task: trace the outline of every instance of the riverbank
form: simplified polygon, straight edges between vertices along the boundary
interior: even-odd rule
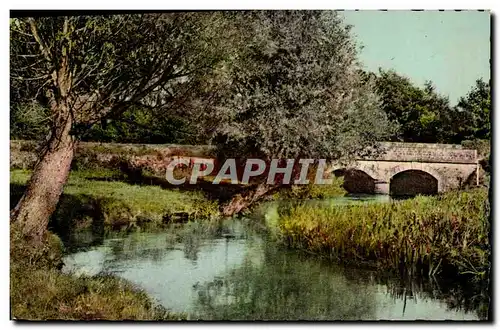
[[[186,315],[170,313],[152,301],[147,294],[130,283],[115,276],[101,274],[91,277],[79,277],[63,273],[59,270],[62,265],[63,244],[57,235],[49,232],[43,242],[35,245],[25,239],[15,225],[11,223],[10,276],[11,300],[11,316],[16,319],[25,320],[172,320],[185,319]],[[190,217],[209,217],[218,215],[217,203],[206,199],[202,193],[163,189],[157,186],[135,185],[120,180],[120,172],[103,169],[88,171],[72,171],[55,214],[51,220],[50,226],[63,236],[79,230],[90,229],[95,232],[137,229],[141,227],[149,229],[178,220],[175,216]],[[31,174],[28,170],[11,170],[11,202],[13,207],[20,197]]]
[[[52,218],[51,227],[56,228],[59,233],[70,229],[97,228],[102,227],[106,230],[120,230],[148,226],[156,227],[171,221],[185,221],[192,218],[209,218],[218,216],[218,202],[207,199],[201,191],[185,191],[177,189],[166,189],[153,185],[137,185],[126,182],[119,171],[101,169],[89,171],[72,171],[67,183],[55,214]],[[18,169],[10,171],[11,199],[11,209],[20,197],[31,174],[31,171]]]
[[[71,171],[70,176],[50,225],[58,233],[63,234],[71,230],[88,229],[111,231],[142,228],[153,229],[172,222],[183,222],[195,219],[213,219],[220,216],[219,207],[232,194],[232,190],[240,189],[244,186],[235,185],[215,186],[219,191],[205,189],[203,182],[196,186],[165,187],[159,182],[147,182],[135,183],[130,181],[128,177],[119,170],[114,170],[103,168]],[[342,187],[342,178],[334,178],[334,183],[330,185],[316,185],[312,184],[286,187],[267,197],[267,199],[322,199],[343,196],[346,192]],[[31,174],[31,170],[19,169],[11,169],[10,175],[11,199],[11,208],[13,208],[24,191]],[[150,177],[155,180],[160,182],[160,178]],[[209,182],[205,185],[214,186]]]
[[[440,196],[430,197],[419,196],[411,200],[395,201],[388,203],[322,207],[302,205],[281,212],[277,225],[279,240],[289,247],[303,250],[344,263],[356,263],[396,272],[429,276],[443,275],[448,276],[470,276],[477,280],[487,279],[489,267],[489,212],[488,191],[484,188],[467,191],[450,192]]]
[[[11,225],[10,243],[10,292],[11,318],[19,320],[178,320],[185,319],[185,315],[170,313],[150,299],[147,294],[128,282],[111,275],[101,275],[90,277],[78,277],[62,273],[59,269],[61,265],[62,245],[58,237],[49,232],[42,243],[33,244],[25,240],[15,225]]]

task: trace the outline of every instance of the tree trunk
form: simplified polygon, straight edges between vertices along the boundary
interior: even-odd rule
[[[76,144],[76,140],[70,135],[73,120],[69,110],[66,106],[62,106],[57,112],[57,119],[50,138],[42,153],[42,155],[35,167],[26,189],[22,197],[16,206],[11,212],[11,222],[17,222],[25,235],[35,239],[41,239],[46,231],[50,217],[55,210],[64,186],[68,178]]]
[[[237,214],[244,210],[267,194],[271,191],[276,189],[274,185],[260,184],[242,194],[238,194],[231,199],[228,203],[222,206],[221,210],[222,216],[232,216]]]

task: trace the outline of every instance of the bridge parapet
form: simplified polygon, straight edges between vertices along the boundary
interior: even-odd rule
[[[379,143],[379,151],[374,153],[371,156],[359,158],[361,160],[391,161],[406,162],[444,163],[465,164],[477,164],[477,150],[467,149],[463,149],[461,145],[438,144],[410,143],[386,142]]]

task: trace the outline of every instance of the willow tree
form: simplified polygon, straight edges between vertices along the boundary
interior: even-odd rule
[[[357,58],[357,46],[350,32],[350,26],[344,24],[340,15],[331,11],[256,11],[233,14],[233,29],[231,35],[235,47],[232,60],[214,73],[224,87],[218,89],[219,102],[205,113],[203,127],[213,134],[215,142],[225,157],[260,157],[267,160],[309,158],[333,160],[349,159],[369,150],[380,140],[392,133],[391,124],[382,111],[371,80],[362,74]],[[273,188],[264,181],[255,184],[243,199],[238,195],[222,209],[225,215],[237,213]]]
[[[118,117],[131,106],[138,106],[154,109],[158,115],[175,108],[198,82],[197,77],[202,76],[219,60],[216,41],[221,34],[217,27],[220,21],[215,14],[204,13],[174,13],[170,14],[152,14],[97,16],[14,18],[10,21],[11,98],[35,100],[50,109],[50,134],[47,138],[24,194],[17,205],[11,212],[11,220],[19,223],[25,235],[40,238],[46,230],[49,218],[55,209],[70,171],[70,167],[78,140],[85,130],[104,119]]]

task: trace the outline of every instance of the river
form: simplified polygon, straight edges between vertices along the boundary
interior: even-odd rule
[[[171,311],[188,313],[190,319],[217,320],[439,320],[477,320],[486,318],[479,308],[467,303],[469,298],[464,298],[459,289],[449,285],[445,287],[437,282],[421,280],[405,281],[380,275],[377,271],[343,267],[327,260],[282,248],[267,235],[258,217],[271,218],[276,216],[276,203],[266,203],[249,217],[236,219],[228,219],[221,222],[192,222],[181,225],[174,225],[160,232],[137,232],[126,234],[112,234],[96,241],[82,235],[79,246],[73,246],[65,257],[63,271],[80,275],[95,275],[101,273],[111,273],[130,281],[145,291],[160,304]],[[316,203],[387,202],[388,197],[355,196],[324,201],[310,201]],[[95,241],[86,246],[85,241]]]

